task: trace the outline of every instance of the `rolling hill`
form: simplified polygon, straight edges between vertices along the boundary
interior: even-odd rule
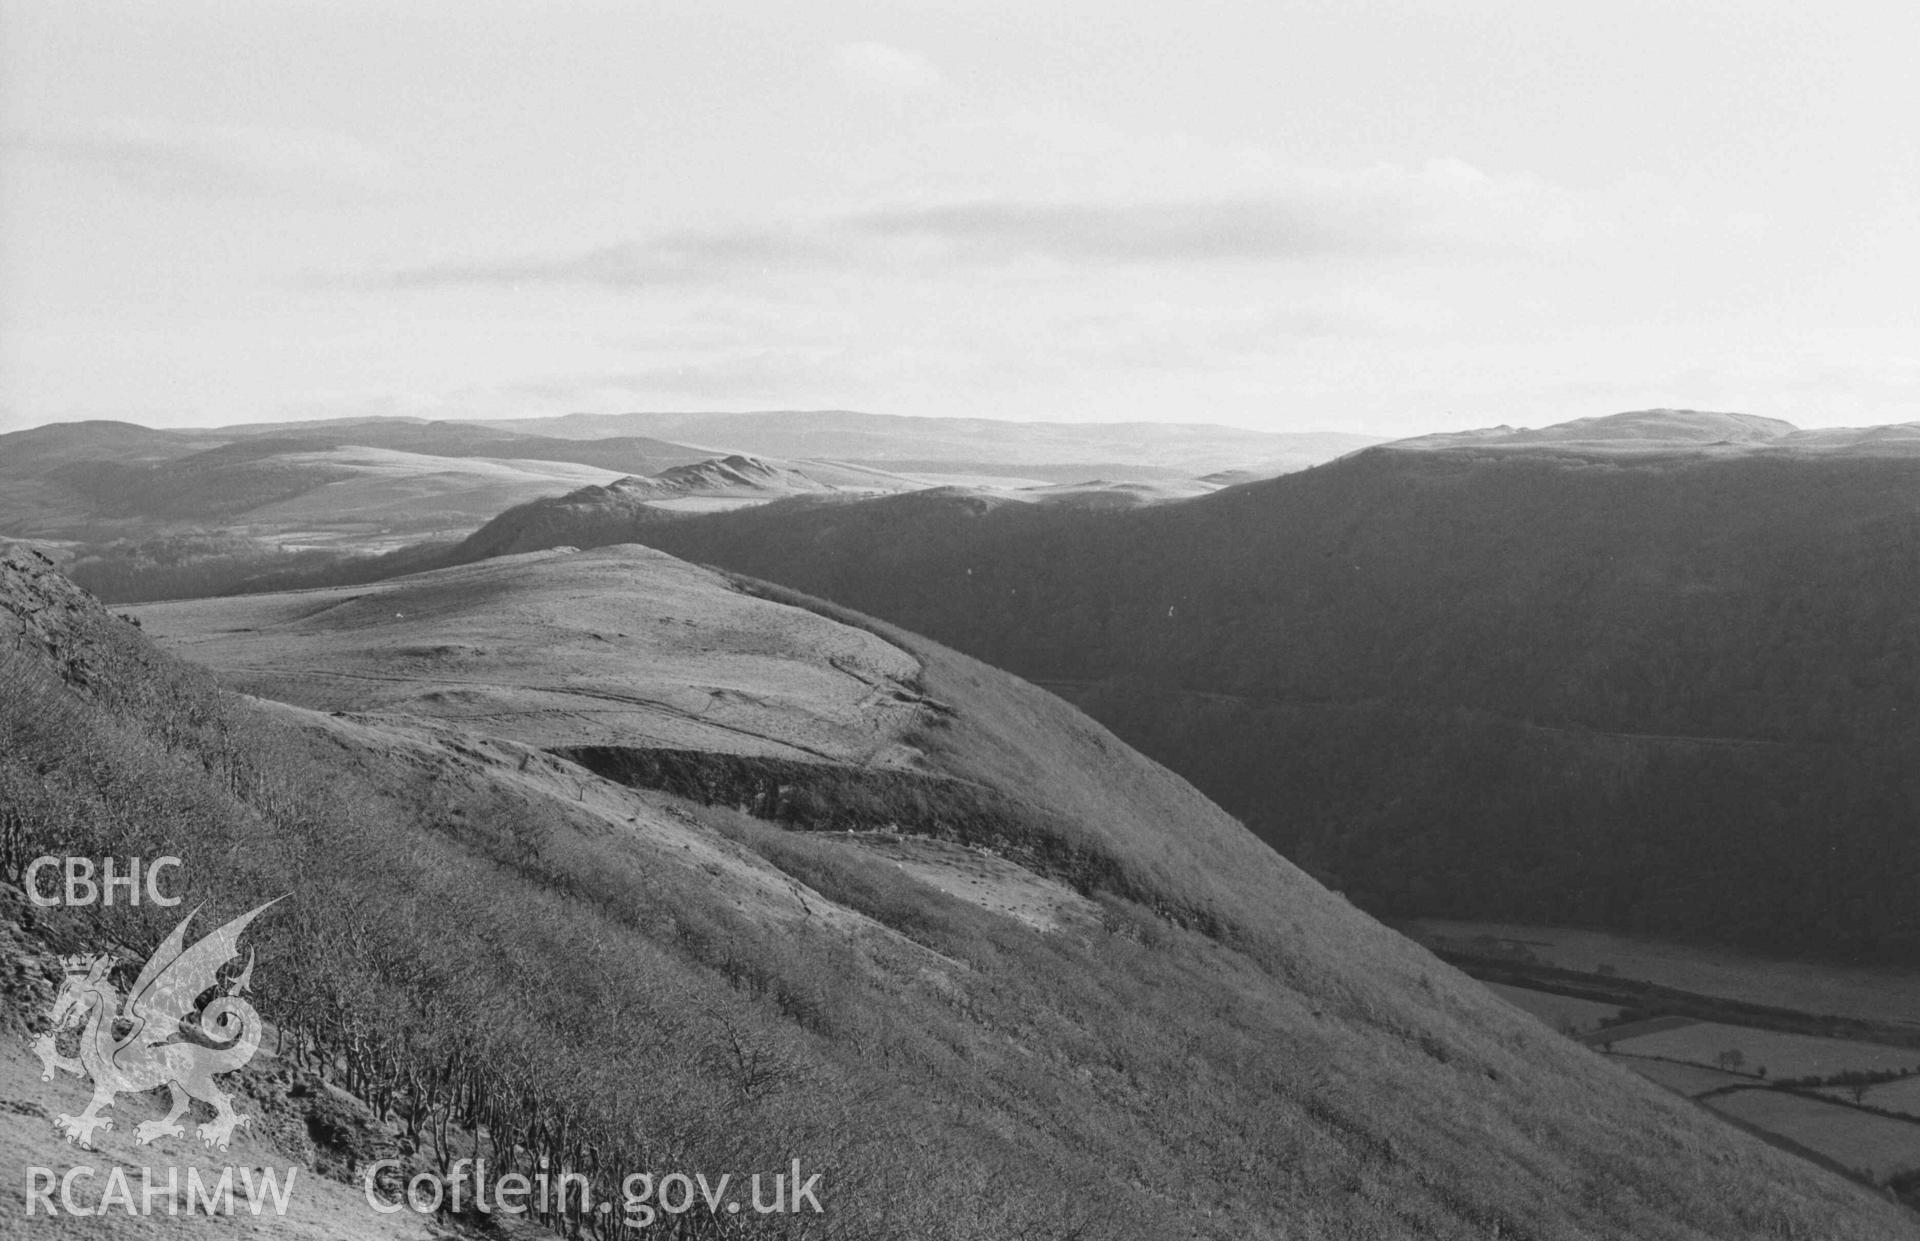
[[[1229,465],[1240,475],[1266,477],[1310,465],[1370,440],[1340,435],[1275,436],[1226,428],[1154,424],[1076,425],[898,418],[830,411],[822,413],[694,415],[584,415],[487,423],[370,418],[162,431],[106,420],[55,424],[0,436],[0,543],[33,539],[96,595],[119,602],[233,591],[244,583],[365,580],[461,559],[420,545],[457,542],[506,510],[532,506],[526,520],[543,530],[549,500],[584,523],[601,506],[601,525],[652,518],[653,510],[716,511],[798,494],[843,495],[961,486],[1033,500],[1112,508],[1159,502],[1215,489],[1194,476]],[[647,433],[675,428],[727,445],[702,449]],[[497,529],[478,540],[487,555],[527,541]]]
[[[1127,481],[1196,476],[1220,469],[1258,469],[1270,475],[1308,467],[1380,441],[1373,437],[1336,432],[1274,433],[1195,423],[1075,423],[1019,422],[980,418],[905,417],[838,410],[716,413],[573,414],[555,418],[507,420],[483,424],[512,430],[588,438],[614,434],[659,436],[730,452],[801,458],[829,458],[905,472],[952,474],[1003,474],[1020,472],[1012,467],[1072,468],[1068,482],[1145,470]]]
[[[597,545],[631,541],[626,530],[680,515],[727,511],[794,497],[862,498],[923,489],[926,484],[916,479],[830,462],[772,462],[757,458],[736,455],[675,467],[652,476],[633,477],[526,502],[495,516],[459,543],[440,550],[431,562],[407,563],[408,570],[469,562],[497,555],[550,548],[566,541]]]
[[[1784,420],[1744,414],[1687,410],[1657,409],[1578,419],[1537,429],[1505,427],[1441,433],[1393,441],[1390,447],[1399,450],[1600,454],[1705,453],[1730,456],[1757,453],[1794,455],[1823,454],[1852,455],[1920,455],[1920,424],[1913,423],[1863,428],[1825,428],[1805,431]]]
[[[772,1170],[797,1157],[820,1175],[825,1216],[733,1220],[754,1235],[861,1237],[1595,1237],[1911,1236],[1906,1210],[1747,1137],[1539,1026],[1308,879],[1185,784],[1049,694],[883,623],[629,547],[508,557],[357,589],[149,606],[136,626],[114,618],[28,554],[0,561],[0,785],[10,875],[33,853],[180,855],[185,898],[218,915],[292,893],[259,927],[255,994],[284,1058],[246,1087],[275,1151],[346,1176],[385,1150],[418,1168],[481,1152],[506,1167],[578,1169],[598,1188],[630,1169]],[[135,960],[172,924],[168,911],[126,906],[9,920],[11,1014],[42,1011],[54,952],[111,937]],[[0,1112],[6,1141],[63,1166],[39,1104]],[[153,645],[155,634],[255,692],[238,696]],[[665,1221],[664,1236],[711,1231],[698,1213]]]
[[[1217,491],[1219,485],[1196,479],[1181,483],[1092,480],[1076,483],[981,486],[926,486],[924,480],[814,461],[780,466],[737,456],[670,471],[649,479],[627,479],[604,487],[588,486],[562,496],[531,501],[500,513],[459,543],[437,551],[432,562],[407,560],[405,571],[470,562],[492,556],[566,545],[593,546],[646,541],[646,530],[678,517],[743,508],[782,499],[813,500],[831,505],[891,494],[915,493],[918,498],[898,500],[903,510],[968,508],[986,510],[1012,504],[1095,510],[1126,509],[1187,499]],[[317,583],[327,580],[323,572],[310,579]],[[301,578],[283,584],[306,584]]]
[[[386,550],[414,539],[463,534],[502,509],[535,497],[701,460],[707,454],[663,441],[629,437],[588,442],[510,433],[458,424],[393,419],[207,430],[158,431],[114,421],[55,424],[0,436],[0,536],[87,543],[225,531],[276,542]]]
[[[463,535],[509,506],[579,488],[732,456],[804,460],[807,475],[831,489],[885,490],[979,482],[1002,487],[1091,481],[1184,483],[1201,474],[1228,467],[1268,476],[1314,464],[1375,440],[1336,433],[1285,435],[1179,424],[1059,424],[908,418],[829,411],[809,413],[571,415],[490,423],[377,418],[168,430],[107,421],[61,423],[0,435],[0,537],[85,544],[233,530],[258,540],[384,551],[411,540]]]

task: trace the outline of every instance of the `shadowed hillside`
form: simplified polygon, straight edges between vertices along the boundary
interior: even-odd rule
[[[1872,455],[1370,451],[1331,465],[1181,504],[1124,512],[1059,511],[932,493],[845,506],[786,506],[625,530],[676,555],[773,579],[900,622],[1070,695],[1140,748],[1186,774],[1279,849],[1378,913],[1567,922],[1855,959],[1920,961],[1920,847],[1907,829],[1920,808],[1920,624],[1909,605],[1920,589],[1920,460]]]
[[[29,559],[7,561],[0,584],[6,655],[0,781],[10,869],[39,851],[182,856],[186,898],[220,914],[290,891],[286,914],[259,922],[256,997],[296,1061],[366,1104],[365,1159],[387,1139],[419,1165],[477,1152],[525,1170],[538,1155],[601,1180],[629,1168],[772,1169],[797,1156],[822,1173],[823,1219],[740,1217],[727,1232],[846,1237],[1609,1237],[1906,1236],[1902,1209],[1735,1132],[1533,1023],[1311,882],[1197,794],[1055,698],[918,638],[768,589],[745,590],[654,553],[620,550],[515,558],[348,591],[149,607],[144,621],[284,702],[224,694]],[[67,943],[112,935],[138,952],[166,929],[162,910],[118,908],[96,923],[50,918],[31,933]],[[597,736],[631,761],[581,766],[561,753]],[[648,1235],[710,1235],[698,1212],[659,1223]],[[845,685],[844,708],[829,711],[809,681]],[[46,1122],[12,1114],[0,1121],[23,1142]],[[612,734],[589,713],[594,702],[620,714]],[[719,713],[699,703],[760,694]]]

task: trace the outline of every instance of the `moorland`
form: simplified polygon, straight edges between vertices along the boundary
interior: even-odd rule
[[[539,1157],[602,1179],[628,1167],[772,1168],[799,1154],[824,1172],[832,1236],[1610,1236],[1907,1235],[1905,1209],[1726,1126],[1516,1011],[1290,866],[1187,785],[1048,694],[893,627],[634,548],[510,557],[336,593],[159,605],[117,619],[27,554],[7,560],[0,622],[8,627],[0,778],[9,871],[40,851],[182,856],[190,901],[224,912],[292,892],[289,915],[261,923],[255,991],[278,1032],[281,1071],[248,1087],[280,1109],[316,1164],[349,1169],[383,1149],[428,1169],[476,1153],[523,1168]],[[138,950],[165,932],[166,910],[124,907],[23,918],[14,933],[16,1014],[44,1004],[54,950],[107,935]],[[955,849],[997,859],[1066,894],[1049,925],[1021,916],[963,869],[943,888],[922,878]],[[243,696],[152,644],[162,634],[252,686]],[[595,769],[567,752],[607,744],[610,707],[630,762]],[[915,871],[859,840],[879,829],[915,853]],[[25,1109],[2,1120],[17,1142],[48,1130]],[[810,685],[833,683],[847,695],[816,711]],[[461,635],[454,651],[420,650],[427,634]],[[760,698],[710,713],[696,699]],[[326,1099],[355,1124],[314,1120]]]

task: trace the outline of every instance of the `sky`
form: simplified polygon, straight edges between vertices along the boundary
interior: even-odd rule
[[[85,417],[169,426],[348,416],[523,417],[581,411],[851,408],[883,413],[1084,421],[1154,420],[1387,435],[1566,419],[1656,406],[1740,410],[1822,427],[1920,420],[1920,6],[1764,0],[1155,3],[968,0],[952,3],[275,2],[0,0],[0,431]]]

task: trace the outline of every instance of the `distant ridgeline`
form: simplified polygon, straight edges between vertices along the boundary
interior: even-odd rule
[[[1006,505],[951,491],[830,505],[799,503],[627,527],[622,537],[815,593],[926,634],[1067,694],[1134,745],[1185,775],[1284,853],[1376,913],[1576,923],[1840,958],[1920,963],[1920,457],[1695,451],[1594,452],[1563,445],[1466,443],[1422,451],[1383,449],[1181,504],[1118,512]]]

